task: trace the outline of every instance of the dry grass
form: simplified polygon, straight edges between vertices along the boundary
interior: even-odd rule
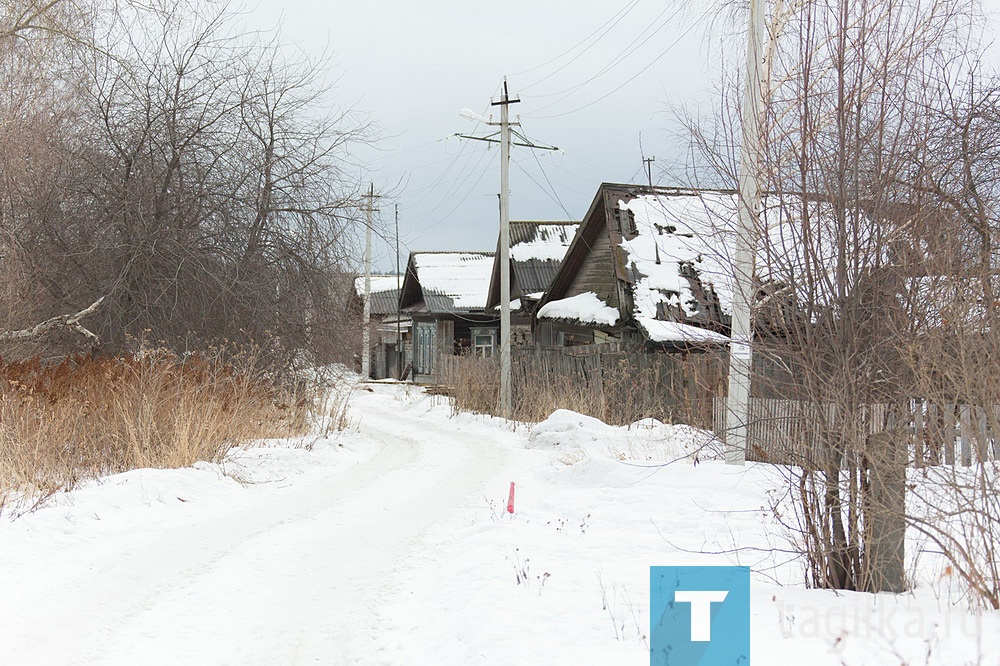
[[[168,352],[159,351],[139,357],[72,357],[54,366],[32,361],[0,363],[0,509],[22,508],[61,489],[68,489],[82,479],[144,467],[169,468],[188,466],[197,461],[219,461],[232,446],[253,440],[297,434],[305,431],[312,402],[252,371],[252,364],[235,364],[218,358],[192,357],[182,359]]]
[[[592,416],[612,425],[626,425],[650,417],[669,423],[684,423],[705,428],[712,427],[712,401],[719,388],[720,369],[708,358],[682,359],[656,355],[664,358],[653,358],[640,365],[631,357],[612,357],[601,363],[599,368],[585,369],[582,363],[576,371],[563,371],[548,367],[529,356],[515,361],[512,367],[513,420],[538,423],[557,409],[567,409]],[[456,409],[498,415],[499,371],[497,360],[472,357],[449,358],[449,391]]]

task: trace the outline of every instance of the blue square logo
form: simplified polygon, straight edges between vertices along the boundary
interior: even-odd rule
[[[681,567],[651,566],[650,574],[650,666],[748,666],[750,654],[750,571],[748,567],[719,566]]]

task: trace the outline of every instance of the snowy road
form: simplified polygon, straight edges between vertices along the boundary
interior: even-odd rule
[[[453,508],[482,498],[482,484],[496,473],[504,458],[502,450],[481,437],[472,438],[420,419],[419,413],[386,413],[385,403],[361,397],[352,414],[359,437],[367,443],[353,464],[345,465],[335,446],[329,449],[330,464],[307,468],[290,481],[261,484],[244,489],[226,480],[219,498],[185,501],[180,472],[153,472],[154,488],[136,473],[114,477],[93,493],[107,495],[104,508],[83,495],[79,506],[50,508],[4,528],[32,533],[0,544],[0,561],[15,564],[0,569],[0,584],[5,600],[0,611],[0,642],[4,664],[184,663],[283,664],[293,663],[372,664],[391,641],[393,627],[380,616],[380,607],[392,596],[425,529]],[[133,495],[116,499],[113,485],[132,486],[138,481],[146,506],[127,506]],[[57,624],[59,641],[48,640]]]
[[[138,470],[89,483],[16,520],[0,519],[0,666],[97,665],[398,664],[407,666],[649,664],[649,566],[750,565],[752,654],[753,664],[797,664],[806,653],[814,666],[994,664],[1000,651],[1000,613],[970,614],[959,581],[926,556],[908,569],[919,582],[914,591],[903,595],[872,595],[804,589],[802,563],[789,556],[780,520],[770,508],[784,477],[769,465],[730,466],[717,459],[708,433],[647,421],[618,428],[563,410],[529,429],[486,417],[459,413],[412,387],[376,385],[355,392],[348,428],[332,440],[272,444],[239,452],[224,464],[176,470]],[[518,483],[514,515],[503,511],[510,481]],[[921,543],[909,543],[908,553],[921,553]]]

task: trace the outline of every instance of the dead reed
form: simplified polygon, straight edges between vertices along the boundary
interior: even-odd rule
[[[74,485],[82,479],[144,467],[167,468],[188,466],[197,461],[219,461],[232,446],[260,439],[298,434],[305,430],[312,401],[252,370],[253,363],[233,363],[220,355],[179,357],[165,350],[130,357],[70,357],[53,366],[36,361],[0,362],[0,511],[14,503],[31,502]]]

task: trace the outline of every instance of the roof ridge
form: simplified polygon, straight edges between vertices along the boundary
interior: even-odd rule
[[[411,253],[415,255],[422,254],[464,254],[487,255],[493,256],[494,252],[485,250],[481,251],[468,251],[464,250],[460,251],[440,251],[415,251]]]
[[[525,224],[548,225],[561,225],[559,226],[578,225],[582,222],[578,220],[511,220],[509,224]]]

